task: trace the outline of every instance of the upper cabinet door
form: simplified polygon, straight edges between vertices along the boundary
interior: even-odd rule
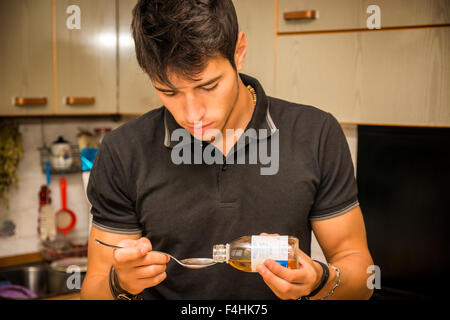
[[[0,68],[1,72],[0,83],[0,116],[17,115],[47,115],[53,113],[52,98],[53,87],[52,82],[52,0],[0,0]]]
[[[352,29],[367,29],[367,21],[372,22],[371,16],[378,14],[381,24],[381,28],[391,27],[442,24],[446,24],[450,23],[450,1],[446,0],[331,0],[278,0],[279,5],[278,10],[278,32],[291,32]],[[381,10],[377,13],[368,7],[375,4]]]
[[[241,72],[257,78],[264,88],[267,95],[274,95],[275,91],[274,68],[274,59],[275,52],[274,48],[275,38],[275,19],[274,2],[267,0],[234,0],[233,3],[236,9],[239,25],[239,31],[245,32],[247,43],[247,52],[244,65],[244,69]]]
[[[388,31],[384,32],[359,32],[312,34],[280,37],[277,74],[277,95],[283,99],[304,104],[312,105],[331,113],[340,121],[364,124],[450,126],[450,28],[423,28],[421,29]]]
[[[143,114],[162,105],[151,82],[149,77],[139,66],[136,58],[134,42],[131,31],[132,11],[138,0],[118,0],[119,46],[119,113],[124,114],[138,115]]]
[[[117,75],[116,58],[117,48],[115,0],[57,0],[56,5],[56,50],[57,72],[56,82],[57,98],[56,106],[58,114],[111,114],[117,112]]]

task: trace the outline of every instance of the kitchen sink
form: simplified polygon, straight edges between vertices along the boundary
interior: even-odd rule
[[[16,266],[0,268],[0,283],[4,282],[24,287],[30,290],[36,294],[38,299],[78,292],[80,291],[80,288],[71,289],[72,286],[68,286],[67,281],[69,277],[77,276],[73,274],[52,269],[48,263],[44,262]],[[82,272],[80,274],[80,284],[81,284],[86,274]],[[73,281],[69,281],[69,284],[73,284]]]

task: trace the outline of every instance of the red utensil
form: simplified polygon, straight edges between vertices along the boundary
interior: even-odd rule
[[[62,207],[59,211],[56,212],[56,229],[60,232],[65,236],[75,227],[76,223],[76,217],[75,213],[71,210],[67,208],[67,194],[66,196],[67,183],[66,179],[63,175],[60,179],[60,187]],[[70,222],[64,226],[60,226],[58,222],[58,216],[62,214],[64,215],[64,214],[69,216],[70,220]]]

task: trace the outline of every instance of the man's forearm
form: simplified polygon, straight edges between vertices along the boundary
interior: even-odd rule
[[[114,299],[111,292],[109,285],[109,277],[104,275],[87,275],[83,282],[81,290],[81,300],[112,300]]]
[[[353,300],[351,299],[362,300],[369,299],[374,291],[367,287],[367,280],[370,275],[366,273],[368,267],[374,263],[369,255],[358,253],[352,253],[341,257],[329,260],[330,264],[337,267],[340,271],[340,284],[336,289],[333,294],[329,296],[326,300]],[[310,299],[319,299],[327,295],[333,288],[336,284],[337,280],[337,274],[335,270],[330,267],[330,276],[325,286],[318,294]]]

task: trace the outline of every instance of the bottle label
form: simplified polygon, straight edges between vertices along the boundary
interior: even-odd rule
[[[288,242],[288,236],[252,236],[251,241],[251,262],[252,272],[257,272],[256,268],[259,264],[263,264],[265,260],[269,258],[274,260],[282,265],[282,266],[287,267],[288,265],[288,251],[289,247]]]

